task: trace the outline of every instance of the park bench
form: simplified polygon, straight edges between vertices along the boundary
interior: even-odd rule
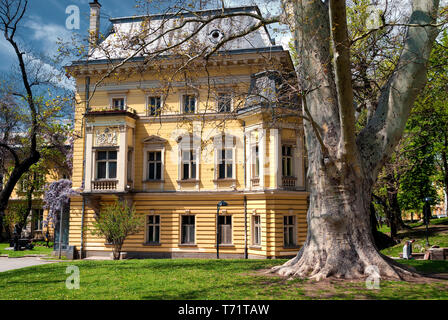
[[[20,250],[22,250],[22,248],[28,249],[29,250],[33,249],[34,245],[33,245],[31,240],[29,239],[19,239],[18,241]],[[14,241],[12,238],[10,241],[10,247],[14,247]]]

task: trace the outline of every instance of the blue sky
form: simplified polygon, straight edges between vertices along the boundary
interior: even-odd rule
[[[70,41],[73,32],[79,33],[84,37],[88,34],[89,14],[90,9],[89,4],[90,0],[30,0],[26,15],[20,25],[17,36],[23,46],[25,44],[25,50],[33,52],[34,55],[43,56],[51,56],[55,54],[58,47],[56,43],[58,37]],[[109,17],[120,17],[141,14],[142,12],[135,8],[137,2],[134,0],[98,0],[102,4],[101,13],[101,29],[104,33],[109,25]],[[10,69],[11,65],[16,63],[16,58],[9,43],[6,42],[2,36],[0,38],[0,72],[6,72]],[[79,8],[80,14],[80,30],[68,30],[66,27],[66,21],[69,16],[66,12],[67,7],[71,5],[75,5]],[[237,6],[255,4],[255,1],[265,1],[263,0],[224,0],[228,6]],[[174,0],[162,1],[158,3],[168,4]],[[266,5],[259,5],[263,12],[266,10]],[[269,3],[275,3],[277,0],[270,0]]]
[[[57,48],[56,42],[59,37],[69,40],[73,31],[83,35],[87,35],[89,20],[89,13],[90,9],[89,4],[90,0],[30,0],[26,15],[21,24],[17,36],[21,43],[26,45],[31,50],[36,53],[40,52],[44,55],[54,53]],[[103,29],[107,27],[109,17],[132,15],[137,13],[134,0],[122,1],[124,0],[102,0],[102,6],[101,23]],[[5,71],[9,69],[10,65],[16,61],[9,44],[1,36],[0,43],[0,70]],[[69,14],[66,14],[66,8],[70,5],[75,5],[79,7],[80,15],[80,30],[68,30],[65,25]]]

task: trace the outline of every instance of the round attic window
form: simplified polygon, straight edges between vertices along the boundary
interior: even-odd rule
[[[222,39],[223,35],[221,31],[217,29],[215,29],[210,32],[209,37],[210,41],[214,43],[217,43]]]

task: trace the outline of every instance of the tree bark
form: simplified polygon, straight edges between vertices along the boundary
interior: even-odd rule
[[[379,105],[371,120],[353,144],[354,133],[352,112],[354,108],[349,86],[345,83],[348,70],[346,55],[339,45],[346,42],[347,30],[336,30],[342,25],[334,23],[345,18],[345,0],[330,0],[330,7],[321,1],[294,0],[295,22],[294,31],[298,56],[302,58],[301,65],[303,78],[299,80],[303,87],[306,112],[313,119],[314,127],[308,121],[304,123],[309,162],[307,175],[310,197],[307,217],[308,229],[306,241],[296,257],[281,266],[276,267],[271,270],[283,276],[306,277],[318,280],[332,276],[347,278],[366,277],[366,267],[376,266],[382,277],[402,279],[406,276],[415,274],[379,253],[374,243],[370,219],[370,208],[372,187],[388,153],[394,148],[400,138],[411,107],[417,94],[425,83],[426,64],[436,33],[432,27],[411,27],[396,71],[383,90]],[[428,24],[434,22],[434,14],[438,7],[438,1],[414,0],[411,24]],[[331,52],[341,56],[333,58]],[[330,42],[335,47],[330,51]]]

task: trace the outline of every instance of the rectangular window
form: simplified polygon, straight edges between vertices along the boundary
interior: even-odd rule
[[[231,244],[232,242],[232,217],[230,216],[220,216],[218,217],[219,225],[219,243],[222,244]]]
[[[231,109],[232,95],[227,93],[220,93],[222,94],[218,94],[218,112],[221,113],[231,112]]]
[[[292,146],[284,145],[282,147],[282,175],[285,177],[289,177],[293,176],[292,161]]]
[[[221,150],[217,150],[218,154],[218,179],[222,179],[231,178],[233,177],[233,149],[219,149]]]
[[[252,219],[252,244],[255,245],[261,245],[261,217],[258,215],[254,215]]]
[[[43,226],[43,209],[33,209],[32,212],[33,226],[33,230],[36,231],[41,231]]]
[[[113,98],[112,101],[112,106],[114,110],[124,110],[124,98]]]
[[[183,98],[183,112],[186,113],[195,113],[196,109],[196,96],[194,95],[184,95]]]
[[[152,116],[156,116],[160,115],[161,105],[161,97],[148,97],[148,114]]]
[[[148,152],[148,172],[147,179],[150,180],[161,180],[162,170],[162,161],[161,156],[162,158],[162,152],[160,151],[150,151],[152,152]]]
[[[150,244],[159,244],[160,242],[160,216],[158,215],[151,215],[147,216],[147,243]]]
[[[184,244],[194,244],[195,242],[195,216],[182,216],[181,219],[182,219],[181,224],[181,243]]]
[[[192,150],[182,150],[182,179],[185,180],[192,179],[196,179],[196,151]]]
[[[117,151],[97,151],[97,179],[116,179],[117,175]]]
[[[259,153],[259,149],[258,145],[254,145],[256,146],[252,146],[252,178],[258,178],[259,176],[260,166]]]
[[[296,246],[296,242],[295,229],[296,231],[295,224],[295,216],[284,216],[284,247],[287,247]]]

